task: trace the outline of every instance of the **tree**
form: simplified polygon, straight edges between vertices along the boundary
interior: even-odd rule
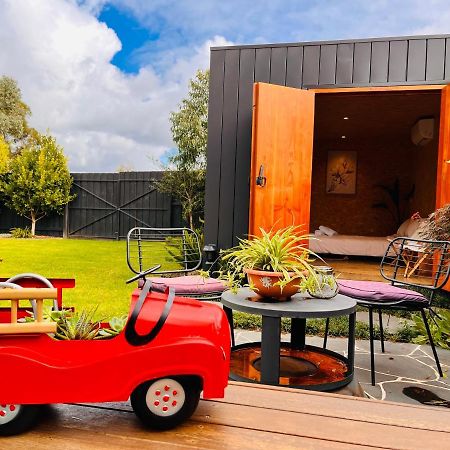
[[[10,159],[7,174],[0,179],[0,191],[3,195],[5,204],[20,215],[28,218],[32,223],[31,227],[32,235],[35,235],[36,222],[51,212],[62,213],[65,205],[75,197],[70,193],[72,178],[67,167],[67,161],[62,149],[56,142],[55,138],[49,135],[38,135],[28,146],[23,148],[16,156]]]
[[[15,80],[6,76],[2,76],[0,79],[0,136],[2,136],[3,140],[9,143],[15,143],[27,136],[30,130],[27,123],[27,118],[30,114],[30,109],[22,100],[21,92]]]
[[[208,102],[209,92],[209,70],[203,71],[198,70],[194,79],[190,79],[188,95],[182,102],[177,112],[172,112],[170,117],[172,137],[178,149],[177,153],[169,157],[169,162],[161,180],[156,183],[159,190],[170,194],[179,199],[182,205],[183,215],[191,228],[197,225],[203,215],[206,167],[207,129]]]
[[[9,146],[6,142],[2,136],[0,136],[0,175],[5,173],[7,170],[8,165],[10,156],[10,150]]]

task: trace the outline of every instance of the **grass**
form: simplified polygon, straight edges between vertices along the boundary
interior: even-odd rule
[[[22,239],[6,238],[0,240],[0,277],[10,277],[18,273],[31,272],[40,274],[48,278],[76,278],[76,288],[63,290],[63,303],[68,306],[73,306],[78,310],[98,305],[96,319],[108,319],[114,316],[119,316],[128,313],[131,292],[137,283],[125,284],[125,281],[133,275],[126,263],[126,242],[101,240],[44,238],[40,239]],[[164,246],[160,243],[155,243],[155,251],[154,256],[155,262],[161,262],[165,257]]]

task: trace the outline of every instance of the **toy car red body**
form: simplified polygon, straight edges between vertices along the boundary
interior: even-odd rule
[[[198,403],[201,390],[204,398],[223,397],[228,381],[230,349],[230,329],[225,315],[220,307],[191,299],[174,297],[173,293],[146,292],[148,281],[142,290],[136,289],[132,294],[130,312],[125,331],[110,339],[61,341],[54,339],[47,334],[21,335],[0,334],[0,434],[13,434],[23,431],[29,427],[36,413],[37,405],[53,403],[126,401],[130,397],[134,411],[143,422],[152,427],[162,429],[172,428],[193,414]]]

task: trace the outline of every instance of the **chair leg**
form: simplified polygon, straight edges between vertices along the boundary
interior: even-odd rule
[[[436,364],[440,377],[443,377],[443,373],[442,370],[437,353],[433,339],[430,330],[428,322],[425,311],[422,308],[421,312],[423,321],[426,328],[429,340],[432,350]]]
[[[369,307],[369,325],[370,345],[370,349],[371,371],[371,382],[372,386],[375,386],[375,368],[374,347],[374,340],[373,313],[373,309]]]
[[[379,321],[380,333],[380,337],[381,349],[382,353],[385,353],[384,338],[384,334],[382,316],[382,311],[380,307],[378,310]]]
[[[327,340],[329,328],[329,318],[326,318],[325,329],[323,345],[323,348],[326,349],[327,344]]]

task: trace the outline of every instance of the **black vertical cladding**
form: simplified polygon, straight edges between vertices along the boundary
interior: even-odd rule
[[[335,84],[336,80],[336,61],[337,45],[322,45],[321,48],[319,68],[319,85],[330,85]]]
[[[434,81],[435,80],[442,80],[444,77],[445,53],[445,39],[427,39],[427,45],[426,80]]]
[[[271,56],[271,48],[258,48],[255,52],[255,82],[261,82],[270,83]]]
[[[207,171],[205,195],[205,208],[207,219],[205,222],[205,243],[216,243],[218,235],[219,211],[220,189],[219,191],[220,175],[220,164],[222,149],[221,139],[222,135],[223,86],[224,78],[225,50],[211,52],[210,67],[209,97],[208,114],[208,148]]]
[[[406,81],[407,56],[407,52],[408,48],[407,41],[392,41],[390,44],[389,60],[388,73],[388,78],[390,82],[395,82]]]
[[[223,248],[235,244],[237,238],[246,234],[248,225],[249,189],[253,82],[264,82],[299,88],[370,86],[384,86],[404,84],[443,84],[450,79],[450,35],[440,36],[428,36],[287,44],[260,46],[225,47],[213,49],[211,53],[211,67],[208,136],[208,159],[205,216],[205,241],[214,243]],[[239,52],[239,56],[230,52]]]
[[[416,40],[409,40],[408,57],[407,80],[409,82],[420,81],[425,80],[426,60],[426,40],[424,39]]]
[[[220,186],[219,235],[219,240],[222,246],[231,247],[233,242],[234,190],[235,192],[235,174],[237,127],[238,95],[239,77],[239,58],[240,50],[227,50],[225,58],[224,98],[222,140],[222,149]]]
[[[372,42],[371,66],[371,70],[370,81],[376,83],[386,82],[388,79],[388,72],[389,50],[389,41],[383,42]]]
[[[292,47],[288,47],[287,52],[286,75],[286,86],[290,87],[299,88],[302,86],[302,78],[303,56],[303,46],[294,46]]]
[[[353,83],[357,84],[369,84],[370,80],[371,64],[371,59],[372,47],[370,42],[363,42],[359,43],[355,43],[354,53],[353,74]]]
[[[272,48],[271,54],[270,75],[270,83],[285,86],[286,82],[286,74],[287,52],[287,47],[281,47],[277,48]]]
[[[354,44],[340,44],[337,46],[336,69],[336,75],[335,80],[336,84],[348,84],[352,83],[353,71],[353,62]]]
[[[303,86],[318,85],[319,79],[320,55],[320,48],[319,44],[314,46],[304,46],[303,63],[303,80],[302,82]]]
[[[235,181],[234,204],[233,245],[236,245],[236,236],[244,236],[248,231],[249,191],[249,179],[251,160],[251,143],[252,121],[253,88],[255,65],[255,49],[242,49],[240,55],[239,82],[239,95],[236,154],[236,176]]]
[[[446,45],[445,64],[445,70],[444,79],[446,80],[450,80],[450,38],[447,38],[446,41]]]

